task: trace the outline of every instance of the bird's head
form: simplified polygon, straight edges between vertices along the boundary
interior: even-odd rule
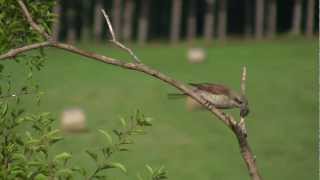
[[[247,116],[249,113],[250,112],[247,98],[244,95],[234,94],[233,99],[238,107],[240,108],[240,116],[243,117]]]

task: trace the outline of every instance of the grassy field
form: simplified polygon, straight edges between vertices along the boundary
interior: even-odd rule
[[[123,175],[115,169],[112,174],[117,179],[135,179],[136,172],[143,170],[146,163],[156,167],[164,164],[169,171],[169,179],[198,180],[242,180],[249,179],[244,163],[241,158],[236,140],[227,128],[209,113],[204,111],[189,112],[185,109],[185,100],[167,100],[167,93],[177,92],[160,81],[136,72],[124,70],[90,60],[58,50],[48,50],[49,58],[43,71],[36,74],[46,94],[40,108],[31,108],[36,111],[51,111],[58,120],[60,114],[65,108],[74,107],[82,108],[86,113],[89,132],[75,135],[65,134],[65,140],[55,147],[55,152],[66,151],[72,152],[73,158],[72,163],[89,168],[93,168],[89,157],[85,155],[84,150],[98,147],[105,142],[104,137],[98,133],[96,129],[106,129],[111,130],[119,125],[118,117],[131,115],[137,108],[154,118],[154,126],[149,129],[149,135],[136,138],[136,144],[131,147],[131,152],[122,154],[117,160],[124,163],[128,167],[129,176]],[[247,119],[249,138],[251,144],[264,179],[281,180],[313,180],[317,178],[318,163],[317,144],[317,67],[316,41],[299,39],[286,39],[277,41],[255,42],[232,42],[221,45],[213,45],[207,49],[208,59],[202,64],[189,64],[186,59],[187,45],[172,47],[166,45],[156,44],[145,47],[132,46],[143,62],[173,77],[185,82],[216,82],[226,84],[235,89],[240,90],[240,77],[242,65],[246,64],[248,68],[247,92],[251,109],[251,113]],[[128,55],[113,48],[105,46],[79,45],[81,47],[117,58],[130,59]],[[238,110],[231,113],[238,114]]]

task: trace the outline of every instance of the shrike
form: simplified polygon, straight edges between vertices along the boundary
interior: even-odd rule
[[[194,92],[198,94],[202,97],[207,100],[208,105],[211,105],[219,109],[226,109],[239,108],[240,110],[240,116],[243,117],[247,116],[249,112],[248,101],[246,97],[244,95],[240,94],[224,85],[209,83],[190,83]],[[169,98],[172,97],[177,97],[187,95],[185,94],[169,94]]]

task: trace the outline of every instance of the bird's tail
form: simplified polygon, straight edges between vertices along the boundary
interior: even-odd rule
[[[180,93],[168,93],[168,99],[177,99],[185,97],[187,95]]]

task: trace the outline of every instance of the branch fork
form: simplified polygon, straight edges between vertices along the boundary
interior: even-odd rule
[[[7,53],[0,55],[0,60],[12,59],[18,55],[35,49],[46,47],[52,47],[63,50],[107,64],[130,70],[138,71],[158,79],[168,84],[186,94],[205,107],[228,127],[235,135],[238,141],[241,154],[248,169],[249,174],[252,180],[262,180],[257,167],[255,157],[252,152],[249,144],[247,140],[245,124],[244,118],[241,118],[238,123],[233,117],[212,106],[206,105],[207,100],[194,92],[191,88],[180,82],[142,63],[132,50],[121,43],[117,40],[108,15],[103,9],[101,11],[105,18],[112,38],[111,42],[121,49],[129,53],[132,57],[134,61],[133,63],[123,61],[91,52],[80,49],[72,45],[52,41],[51,36],[33,20],[26,6],[22,0],[17,0],[24,16],[32,28],[44,37],[46,41],[28,45],[18,48],[9,50]],[[246,67],[243,67],[241,86],[243,95],[245,93]]]

